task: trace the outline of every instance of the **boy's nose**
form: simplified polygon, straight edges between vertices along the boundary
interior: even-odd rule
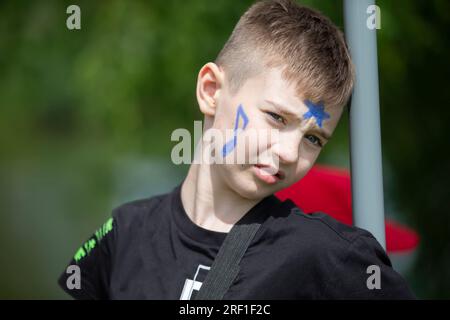
[[[288,134],[280,134],[280,140],[279,140],[276,152],[279,158],[279,162],[282,163],[288,164],[297,162],[299,155],[300,142],[303,137],[303,133],[301,133],[297,132],[292,132]]]

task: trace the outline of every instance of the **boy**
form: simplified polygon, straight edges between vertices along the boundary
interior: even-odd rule
[[[370,233],[362,229],[346,226],[321,213],[306,215],[290,201],[281,202],[273,194],[302,178],[312,166],[337,125],[353,86],[354,71],[342,33],[325,17],[316,11],[298,5],[290,0],[258,1],[242,16],[215,62],[204,65],[199,72],[196,92],[200,109],[204,116],[204,129],[221,133],[234,128],[232,137],[215,144],[214,153],[226,159],[235,159],[236,154],[244,154],[247,163],[192,163],[184,181],[169,193],[124,204],[113,211],[112,217],[76,254],[71,263],[81,270],[81,289],[70,287],[70,273],[63,272],[59,280],[60,286],[76,299],[194,299],[199,290],[226,236],[233,226],[257,222],[261,224],[240,262],[240,270],[223,299],[271,299],[414,298],[406,283],[393,269],[385,252]],[[277,132],[269,140],[257,139],[256,148],[249,151],[243,145],[252,130],[257,132],[270,131]],[[378,270],[380,278],[372,284],[368,270]],[[199,145],[208,146],[206,137]]]

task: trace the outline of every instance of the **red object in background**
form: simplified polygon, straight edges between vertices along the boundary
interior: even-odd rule
[[[352,225],[351,179],[348,170],[334,167],[319,165],[315,165],[307,174],[304,178],[287,188],[276,193],[277,197],[282,200],[289,198],[306,213],[321,211],[331,216],[337,220],[348,225]],[[388,253],[395,253],[413,250],[418,246],[419,238],[415,231],[392,220],[385,219],[386,248]]]

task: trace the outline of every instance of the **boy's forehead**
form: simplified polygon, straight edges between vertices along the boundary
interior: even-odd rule
[[[262,75],[264,80],[260,83],[263,85],[262,96],[264,102],[272,102],[278,106],[282,106],[284,110],[294,114],[307,111],[307,106],[305,102],[304,94],[298,91],[294,83],[289,82],[282,77],[281,70],[278,68],[272,68]]]
[[[295,81],[287,81],[282,75],[283,68],[279,67],[272,67],[270,68],[266,68],[261,72],[254,76],[247,79],[240,91],[241,96],[255,100],[263,101],[267,100],[275,102],[291,111],[297,113],[309,111],[308,106],[312,104],[317,105],[321,104],[321,101],[309,101],[307,98],[307,92],[299,91]],[[339,110],[322,103],[324,110],[334,113]]]
[[[260,97],[264,97],[266,99],[282,100],[293,105],[300,103],[304,100],[302,95],[297,90],[296,86],[292,83],[289,82],[282,77],[281,72],[278,68],[269,68],[248,79],[242,89],[241,93],[244,95],[256,95]]]
[[[321,129],[325,129],[327,136],[330,136],[336,125],[340,116],[340,112],[339,108],[330,108],[323,104],[319,103],[314,103],[306,99],[304,94],[298,91],[295,84],[284,79],[282,75],[282,68],[269,68],[250,80],[247,87],[243,94],[253,96],[251,100],[257,101],[259,103],[272,106],[282,113],[294,116],[300,119],[311,117],[317,120],[314,126]]]

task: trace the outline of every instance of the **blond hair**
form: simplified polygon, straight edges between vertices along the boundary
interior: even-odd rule
[[[266,67],[283,67],[282,77],[289,82],[295,84],[299,95],[314,102],[324,102],[326,106],[341,106],[345,105],[352,91],[354,79],[354,69],[343,34],[329,19],[317,11],[300,5],[290,0],[267,0],[256,2],[241,16],[230,37],[214,62],[224,69],[232,94],[236,93],[247,79],[258,74]]]

